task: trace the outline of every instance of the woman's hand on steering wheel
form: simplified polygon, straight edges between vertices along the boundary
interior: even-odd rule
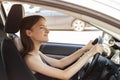
[[[90,49],[90,51],[92,54],[93,57],[96,53],[98,53],[102,54],[103,50],[103,48],[101,44],[96,44],[96,45],[91,48],[93,49]]]
[[[103,50],[102,42],[103,43],[102,37],[98,37],[100,38],[96,38],[92,43],[94,45],[91,50],[94,56],[94,52],[95,54],[98,53],[102,54]]]

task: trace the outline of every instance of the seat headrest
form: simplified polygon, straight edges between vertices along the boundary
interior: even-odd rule
[[[23,14],[24,10],[23,12],[23,6],[19,4],[14,4],[11,8],[8,14],[8,16],[6,20],[5,27],[5,32],[8,33],[15,33],[19,31],[19,25],[24,15]]]

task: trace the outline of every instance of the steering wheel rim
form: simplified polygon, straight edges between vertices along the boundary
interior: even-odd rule
[[[87,68],[87,71],[86,69],[84,76],[83,74],[82,78],[86,78],[87,74],[88,76],[89,74],[93,69],[96,63],[97,62],[100,55],[100,53],[96,53],[93,58],[92,61]],[[100,37],[96,39],[92,42],[95,43],[95,44],[92,45],[98,44],[97,43],[99,44],[102,44],[103,40],[102,41],[102,37]],[[78,80],[79,80],[80,75],[78,73]]]
[[[98,53],[96,53],[93,58],[91,62],[88,66],[86,64],[80,71],[79,73],[78,71],[78,75],[77,80],[82,80],[80,79],[85,80],[86,80],[86,79],[89,74],[93,69],[97,62],[100,54]],[[86,70],[85,71],[85,69],[86,69]]]
[[[100,54],[101,53],[96,53],[93,58],[91,63],[88,68],[87,67],[86,74],[88,74],[93,68],[93,67],[97,61]],[[97,43],[99,44],[102,44],[103,42],[103,41],[102,37],[98,36],[100,37],[96,39],[92,42],[95,43],[95,44],[92,45],[98,44]],[[96,41],[97,41],[98,42],[96,42]]]
[[[93,58],[92,61],[88,67],[84,76],[88,75],[93,69],[94,66],[98,60],[100,54],[98,53],[96,53]]]

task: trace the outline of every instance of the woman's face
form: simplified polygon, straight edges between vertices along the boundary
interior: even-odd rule
[[[31,30],[26,30],[27,35],[34,41],[41,42],[39,43],[43,42],[47,42],[48,40],[48,35],[49,31],[45,24],[46,22],[46,20],[42,18],[40,19],[39,20],[34,26],[32,26]]]

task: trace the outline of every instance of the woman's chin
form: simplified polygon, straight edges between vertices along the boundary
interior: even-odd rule
[[[40,44],[41,42],[44,43],[49,41],[49,39],[47,38],[43,38],[45,39],[39,40]]]
[[[50,40],[47,39],[42,42],[48,42]]]

